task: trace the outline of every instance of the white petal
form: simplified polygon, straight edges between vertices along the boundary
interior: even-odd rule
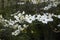
[[[23,14],[19,13],[18,16],[19,17]]]
[[[12,35],[15,35],[14,31],[13,33],[12,31]]]
[[[15,19],[19,18],[19,17],[15,15],[14,17]]]
[[[45,21],[43,21],[41,22],[47,24],[49,22]]]
[[[25,24],[24,23],[23,27],[26,28],[29,26]]]
[[[59,27],[60,27],[60,24],[56,25]]]
[[[25,29],[21,27],[21,26],[20,24],[18,27],[18,30],[23,31]]]
[[[22,14],[25,14],[25,11],[23,11]]]
[[[58,15],[59,20],[60,19],[60,15]]]

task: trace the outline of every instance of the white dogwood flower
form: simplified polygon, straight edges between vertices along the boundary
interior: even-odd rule
[[[39,15],[41,14],[37,15],[36,19],[39,20],[40,17],[41,19],[41,15]]]
[[[26,28],[29,26],[25,24],[24,23],[23,27]]]
[[[5,22],[4,27],[7,27],[10,26],[6,23]]]
[[[4,21],[7,22],[9,21],[5,19]]]
[[[18,24],[16,24],[12,26],[13,29],[17,29],[18,28]]]
[[[59,20],[60,19],[60,15],[58,15]]]
[[[49,18],[48,21],[53,21],[53,19],[51,18]]]
[[[11,24],[12,26],[16,23],[10,19],[8,22],[10,26]]]
[[[14,15],[14,18],[19,22],[20,21],[18,16]]]
[[[32,23],[32,21],[29,17],[27,20],[26,18],[26,22],[31,23]]]
[[[35,21],[36,17],[35,19],[35,15],[32,16],[32,21]]]
[[[16,16],[21,17],[23,15],[20,13]]]
[[[17,23],[19,21],[16,20],[13,22]]]
[[[25,21],[29,23],[32,23],[32,16],[30,15],[26,15],[25,17]]]
[[[18,19],[23,20],[26,18],[23,16],[22,16]]]
[[[44,10],[48,10],[48,7],[44,7]]]
[[[12,35],[16,36],[21,32],[18,30],[14,31],[16,32],[12,32]]]
[[[25,14],[25,11],[23,11],[22,14]]]
[[[21,27],[21,26],[20,24],[18,27],[18,30],[23,31],[25,29]]]
[[[45,20],[46,21],[43,21],[41,22],[46,24],[49,23]]]
[[[57,15],[54,15],[54,17],[57,17]]]

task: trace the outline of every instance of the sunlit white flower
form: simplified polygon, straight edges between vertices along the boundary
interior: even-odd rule
[[[32,19],[28,18],[30,19],[26,19],[26,22],[31,23],[32,23]]]
[[[41,19],[42,23],[46,23],[47,25],[48,21],[46,18],[43,18]]]
[[[36,17],[35,19],[35,15],[32,16],[32,21],[35,21]]]
[[[22,16],[18,19],[23,20],[25,19],[24,16]]]
[[[28,17],[30,15],[26,14],[25,17]]]
[[[42,16],[40,14],[39,15],[38,14],[36,18],[37,20]]]
[[[21,27],[21,26],[20,24],[18,27],[18,30],[23,31],[25,29]]]
[[[10,26],[6,23],[5,22],[4,27],[7,27]]]
[[[41,21],[43,23],[47,23],[47,21],[45,19],[41,18],[37,21]]]
[[[14,15],[14,18],[16,19],[20,18],[18,16]]]
[[[35,0],[31,0],[33,4],[37,4],[37,1]]]
[[[17,23],[19,21],[16,20],[13,22]]]
[[[44,10],[48,10],[48,7],[44,7]]]
[[[44,13],[47,15],[49,15],[49,13]]]
[[[33,15],[29,14],[29,18],[30,17]]]
[[[57,15],[54,15],[54,17],[57,17]]]
[[[15,15],[14,18],[18,21],[20,21],[18,16]]]
[[[5,19],[4,21],[7,22],[9,21]]]
[[[11,14],[12,17],[14,14]]]
[[[19,21],[19,17],[15,15],[14,14],[14,18]]]
[[[18,17],[21,17],[23,15],[20,13],[19,12]]]
[[[46,15],[42,15],[41,18],[44,19],[48,17]]]
[[[59,20],[60,19],[60,15],[58,15]]]
[[[53,19],[51,18],[49,18],[48,21],[53,21]]]
[[[12,35],[15,35],[14,31],[13,33],[12,31]]]
[[[12,35],[16,36],[21,32],[18,30],[14,31],[16,32],[12,32]]]
[[[52,8],[51,7],[51,5],[48,5],[48,9]]]
[[[29,23],[32,23],[32,16],[30,15],[26,15],[25,17],[25,21]]]
[[[48,17],[51,18],[52,18],[52,14],[49,14]]]
[[[49,6],[44,7],[44,10],[47,10],[51,8],[52,6],[52,4],[47,5]]]
[[[28,15],[25,15],[25,21],[30,18],[29,17]]]
[[[57,7],[58,4],[57,3],[53,3],[52,7],[53,5],[53,7]]]
[[[10,19],[10,21],[8,21],[9,25],[13,25],[12,26],[16,23]]]
[[[53,13],[50,15],[54,16],[56,14]]]
[[[45,20],[46,21],[43,21],[41,22],[46,24],[49,23]]]
[[[29,26],[25,24],[24,23],[23,27],[26,28]]]
[[[22,14],[25,14],[25,11],[23,11]]]
[[[48,6],[44,7],[44,10],[47,10],[51,8],[51,7],[50,3]]]
[[[47,6],[52,7],[52,3],[51,3]]]
[[[16,24],[12,26],[13,29],[17,29],[18,28],[18,24]]]

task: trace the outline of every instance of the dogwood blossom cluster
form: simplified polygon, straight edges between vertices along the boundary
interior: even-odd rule
[[[24,30],[24,29],[28,27],[28,25],[24,24],[23,25],[23,29],[21,25],[18,25],[17,27],[18,29],[13,32],[12,31],[12,35],[18,36],[16,35],[20,34],[20,32]]]
[[[41,21],[42,23],[46,23],[47,24],[49,21],[53,21],[53,19],[51,14],[48,14],[47,15],[45,13],[43,15],[40,15],[40,14],[31,15],[31,14],[25,14],[24,10],[23,13],[18,13],[19,14],[13,15],[16,20],[15,20],[15,22],[18,22],[21,23],[25,21],[25,22],[32,23],[33,21],[38,20],[38,21]],[[24,14],[25,14],[25,15]],[[14,23],[13,23],[14,24]]]
[[[59,18],[60,20],[60,15],[56,15],[52,13],[53,14],[47,13],[43,13],[43,15],[39,14],[32,15],[30,14],[26,14],[24,10],[22,13],[19,11],[16,13],[10,15],[14,18],[14,20],[10,19],[8,20],[3,18],[1,14],[0,17],[0,24],[1,22],[4,26],[5,27],[9,27],[15,29],[16,29],[13,33],[12,31],[12,35],[18,36],[16,35],[21,34],[19,33],[25,29],[26,28],[30,26],[26,24],[25,25],[24,22],[26,22],[30,24],[34,22],[32,21],[38,20],[38,21],[43,23],[46,24],[49,22],[55,20],[52,18],[53,16]],[[20,24],[22,23],[24,24],[22,25]]]
[[[57,7],[57,6],[60,2],[54,2],[52,3],[51,3],[47,6],[46,6],[42,9],[47,10],[53,7]]]

